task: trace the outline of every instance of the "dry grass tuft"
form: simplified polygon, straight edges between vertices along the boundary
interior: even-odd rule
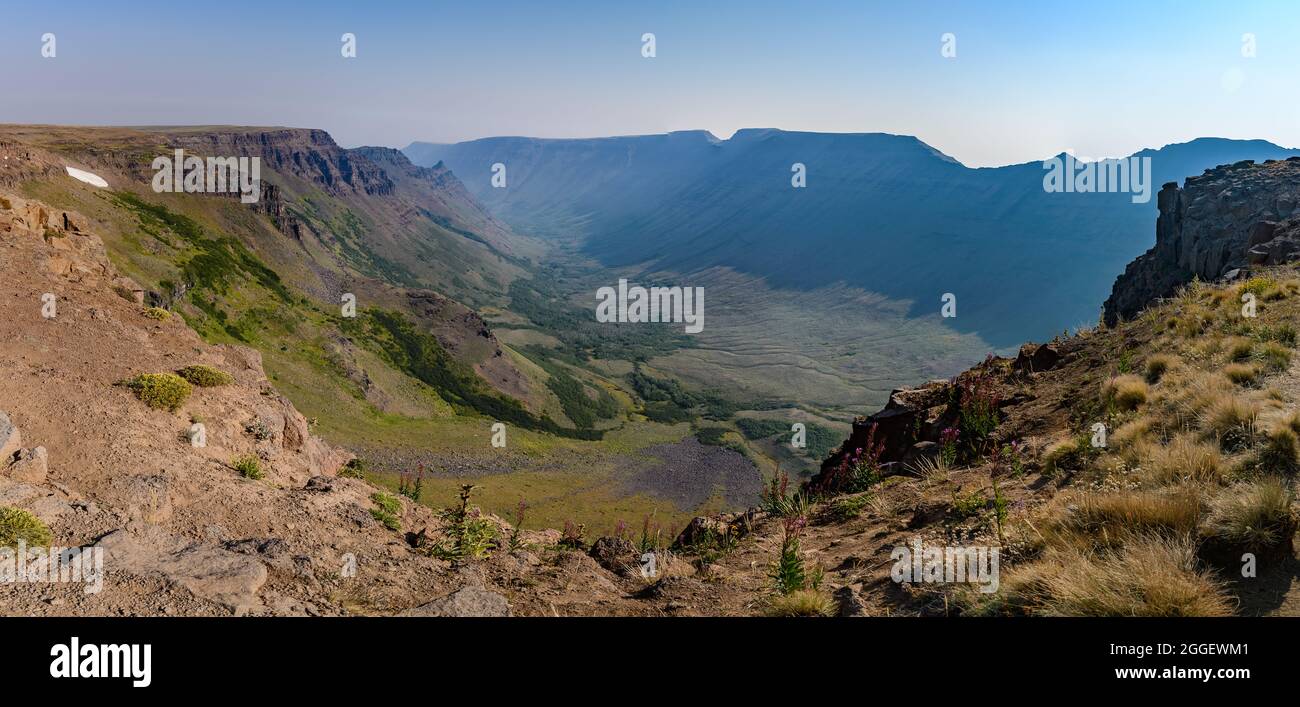
[[[1042,559],[1008,573],[997,599],[975,608],[977,613],[1016,613],[1055,616],[1230,616],[1234,608],[1222,585],[1209,573],[1199,568],[1193,543],[1187,538],[1173,539],[1153,536],[1139,539],[1121,549],[1102,552],[1090,552],[1074,549],[1048,550]]]
[[[1153,354],[1146,359],[1145,366],[1145,374],[1147,382],[1153,384],[1158,382],[1175,362],[1175,358],[1167,354]]]
[[[1049,543],[1059,546],[1075,546],[1085,548],[1113,546],[1132,539],[1135,534],[1163,533],[1183,536],[1193,533],[1198,525],[1203,508],[1200,494],[1196,489],[1184,486],[1172,489],[1136,490],[1106,493],[1089,493],[1067,496],[1052,504],[1053,512],[1043,524],[1043,532]]]
[[[1224,376],[1237,385],[1244,386],[1249,386],[1253,385],[1257,382],[1259,375],[1259,370],[1254,364],[1230,363],[1223,368]]]
[[[1131,374],[1124,374],[1106,380],[1102,386],[1102,394],[1104,399],[1112,403],[1120,410],[1133,410],[1147,402],[1149,391],[1148,384],[1143,379]]]
[[[1142,464],[1142,478],[1147,483],[1160,486],[1189,481],[1209,483],[1219,483],[1223,476],[1223,460],[1218,447],[1201,442],[1189,435],[1180,435],[1163,446],[1151,446],[1149,455]]]
[[[1246,552],[1253,551],[1263,553],[1290,539],[1295,530],[1296,519],[1292,507],[1294,496],[1284,479],[1268,478],[1254,482],[1235,485],[1224,490],[1211,503],[1209,516],[1202,532],[1206,537],[1214,539]]]
[[[817,590],[808,589],[794,591],[788,594],[773,597],[767,608],[766,615],[778,617],[795,617],[832,616],[834,612],[834,605],[829,597]]]
[[[1259,404],[1245,397],[1234,395],[1223,395],[1208,406],[1203,415],[1202,424],[1206,434],[1218,440],[1221,448],[1227,451],[1234,451],[1248,446],[1253,440],[1260,410]]]

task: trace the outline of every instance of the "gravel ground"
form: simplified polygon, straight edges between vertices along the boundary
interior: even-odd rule
[[[716,446],[704,445],[692,436],[680,442],[649,447],[644,452],[657,458],[657,462],[632,471],[622,488],[627,494],[646,493],[670,500],[683,510],[695,509],[714,495],[720,489],[728,508],[746,508],[757,504],[762,486],[762,475],[749,459],[734,450]]]

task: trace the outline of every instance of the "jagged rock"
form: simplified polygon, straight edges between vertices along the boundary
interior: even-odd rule
[[[623,538],[604,536],[597,539],[592,545],[589,554],[598,564],[607,570],[623,576],[629,575],[639,570],[639,555],[632,543]]]
[[[862,617],[869,616],[867,604],[862,599],[859,594],[853,587],[845,586],[835,591],[833,596],[838,606],[838,616],[843,617]]]
[[[744,513],[725,513],[710,517],[698,516],[693,518],[674,541],[673,547],[684,548],[704,542],[708,542],[724,536],[739,538],[747,534],[754,521],[761,517],[761,512],[752,509]]]
[[[1058,364],[1062,357],[1060,351],[1054,346],[1050,344],[1036,345],[1028,342],[1020,348],[1019,353],[1012,365],[1015,370],[1032,373],[1050,370]]]
[[[22,445],[22,439],[20,431],[12,422],[4,411],[0,411],[0,466],[8,462],[18,453]]]
[[[47,477],[48,469],[48,455],[45,447],[39,446],[32,449],[23,450],[17,453],[13,462],[3,472],[16,481],[35,484],[44,483]]]
[[[472,583],[446,596],[400,613],[404,616],[427,617],[507,617],[512,615],[508,602],[503,595],[487,589],[481,585]]]
[[[882,452],[879,460],[883,463],[903,461],[917,441],[934,441],[942,427],[952,424],[956,412],[952,411],[953,384],[945,380],[935,380],[917,388],[894,389],[884,408],[868,417],[856,417],[848,440],[833,454],[822,463],[820,472],[805,484],[810,491],[825,491],[843,461],[856,450],[881,445]],[[894,471],[902,470],[894,464]]]
[[[940,444],[930,441],[922,441],[915,444],[905,453],[901,463],[904,468],[912,468],[920,459],[928,459],[932,460],[937,458],[940,452]]]
[[[318,475],[310,478],[304,488],[309,491],[318,492],[328,492],[333,491],[334,487],[333,480],[326,476]]]
[[[1130,263],[1117,279],[1104,306],[1104,322],[1112,326],[1121,318],[1131,318],[1156,299],[1169,297],[1195,277],[1207,282],[1221,279],[1226,273],[1253,265],[1278,265],[1300,257],[1300,215],[1295,214],[1295,205],[1300,202],[1300,161],[1287,160],[1255,165],[1248,160],[1207,170],[1203,175],[1186,179],[1181,190],[1177,183],[1166,183],[1159,193],[1155,246]]]
[[[229,551],[205,542],[193,542],[168,534],[155,526],[145,526],[137,530],[120,529],[105,536],[98,544],[104,551],[105,566],[113,570],[142,575],[159,575],[171,582],[187,589],[196,596],[224,605],[237,614],[243,614],[260,604],[256,595],[268,576],[265,566],[255,558]]]

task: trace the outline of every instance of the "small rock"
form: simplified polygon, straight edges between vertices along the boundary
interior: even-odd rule
[[[304,488],[308,491],[319,492],[331,492],[334,488],[333,480],[329,477],[321,475],[317,475],[310,478],[307,482]]]
[[[15,459],[5,472],[14,480],[26,483],[40,484],[45,482],[48,471],[48,456],[44,447],[39,446],[32,449],[24,450],[18,453]]]
[[[443,597],[401,613],[402,616],[433,617],[507,617],[512,615],[506,597],[476,584],[471,584]]]
[[[867,606],[858,593],[853,587],[846,586],[834,591],[834,597],[838,604],[840,617],[864,617],[870,615]]]
[[[4,411],[0,411],[0,465],[12,458],[20,450],[22,443],[21,433]]]

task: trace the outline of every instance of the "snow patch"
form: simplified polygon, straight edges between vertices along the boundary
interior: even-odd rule
[[[95,174],[68,166],[64,166],[68,175],[78,180],[92,185],[97,187],[104,188],[109,184],[101,177]]]

